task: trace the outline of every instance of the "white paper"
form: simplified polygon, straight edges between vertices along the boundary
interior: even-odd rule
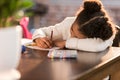
[[[44,49],[46,48],[41,48],[37,46],[30,46],[28,45],[32,43],[27,43],[29,44],[25,44],[26,47],[31,49],[35,49],[39,50],[48,51],[53,50],[60,49],[60,47],[55,47]]]
[[[26,45],[27,44],[32,43],[32,39],[28,39],[24,38],[21,40],[22,44],[22,45]]]

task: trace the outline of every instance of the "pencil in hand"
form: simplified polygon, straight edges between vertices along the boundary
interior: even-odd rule
[[[52,40],[53,36],[53,30],[51,31],[51,35],[50,39]]]
[[[33,42],[33,43],[28,44],[25,46],[37,46],[37,44]],[[51,32],[51,37],[50,35],[51,42],[53,39],[53,29]],[[53,42],[51,45],[53,46]]]
[[[52,42],[51,46],[53,47],[54,46],[53,39],[53,31],[52,29],[50,38]]]

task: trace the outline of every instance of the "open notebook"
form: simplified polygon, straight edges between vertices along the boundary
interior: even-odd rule
[[[55,47],[44,49],[46,48],[41,48],[35,45],[33,45],[33,42],[31,42],[23,45],[26,47],[32,49],[40,50],[47,51],[58,49],[60,49],[60,47]]]
[[[28,48],[40,50],[47,51],[58,49],[61,49],[59,47],[47,48],[48,49],[37,47],[39,46],[25,46]]]
[[[28,48],[33,49],[46,51],[57,49],[60,49],[60,47],[46,48],[48,49],[42,48],[41,48],[35,45],[37,44],[33,43],[31,39],[24,39],[26,38],[22,39],[22,45],[23,45]]]

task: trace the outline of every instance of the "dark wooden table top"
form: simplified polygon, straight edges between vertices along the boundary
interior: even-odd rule
[[[18,71],[19,70],[21,74],[21,79],[19,80],[73,80],[77,78],[77,77],[81,77],[97,69],[100,69],[98,68],[105,65],[109,65],[109,63],[115,60],[119,57],[120,57],[120,48],[114,47],[112,47],[102,52],[96,53],[80,51],[78,51],[78,57],[75,59],[51,59],[47,58],[47,53],[49,52],[45,51],[35,50],[28,49],[28,54],[23,54],[21,57],[20,63],[18,67]]]

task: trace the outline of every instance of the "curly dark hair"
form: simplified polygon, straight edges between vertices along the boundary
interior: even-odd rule
[[[78,15],[77,16],[76,21],[79,25],[83,24],[87,21],[94,17],[99,16],[108,16],[106,10],[104,9],[102,4],[100,0],[85,0],[83,4],[82,9],[80,10]]]
[[[77,23],[79,27],[80,32],[81,32],[86,36],[89,38],[101,38],[102,40],[106,40],[110,38],[113,34],[112,26],[113,27],[115,27],[111,24],[113,24],[108,16],[108,15],[102,4],[100,0],[84,0],[83,6],[76,18],[75,23]]]
[[[107,17],[102,16],[100,17],[95,17],[89,20],[89,21],[82,25],[81,26],[79,29],[79,31],[89,38],[101,38],[102,40],[106,40],[110,38],[113,34],[112,27],[110,26],[112,26],[110,22],[109,22]]]

